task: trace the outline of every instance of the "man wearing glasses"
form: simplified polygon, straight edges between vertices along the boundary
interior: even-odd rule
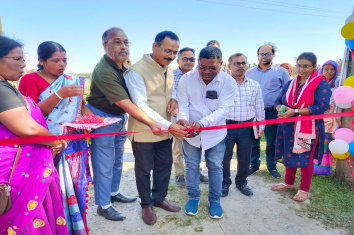
[[[104,117],[117,117],[123,119],[119,122],[106,127],[92,130],[92,133],[100,133],[125,132],[126,112],[140,121],[145,123],[153,130],[159,130],[163,127],[152,120],[140,109],[130,101],[128,91],[124,79],[123,74],[126,69],[123,64],[125,63],[129,55],[129,42],[127,37],[123,30],[119,28],[111,28],[104,32],[102,39],[102,44],[106,53],[96,66],[93,72],[90,93],[87,99],[88,103],[86,105],[97,115]],[[119,213],[111,204],[111,202],[122,202],[124,203],[136,201],[137,197],[129,197],[118,192],[121,178],[123,159],[124,143],[126,139],[126,135],[117,135],[92,138],[91,151],[92,163],[94,175],[95,202],[98,206],[97,213],[109,220],[124,220],[126,217]],[[157,132],[156,134],[162,134]]]
[[[189,215],[196,215],[198,211],[199,200],[201,195],[199,175],[199,168],[201,160],[201,152],[204,150],[209,179],[209,216],[214,219],[219,219],[223,217],[223,212],[220,202],[222,186],[222,165],[225,149],[225,144],[224,140],[227,133],[226,129],[203,131],[197,130],[202,127],[208,127],[221,125],[225,125],[225,118],[236,95],[236,86],[235,81],[232,77],[221,71],[222,59],[222,54],[219,48],[208,46],[201,50],[198,61],[198,68],[187,75],[183,76],[179,82],[177,97],[179,104],[179,112],[177,116],[178,123],[186,127],[195,128],[195,131],[189,134],[183,142],[183,153],[186,167],[185,174],[189,199],[185,206],[185,213]]]
[[[246,77],[253,79],[258,82],[261,86],[265,110],[265,120],[273,119],[277,119],[278,112],[275,110],[274,105],[275,101],[281,90],[290,79],[289,73],[285,69],[273,64],[272,61],[275,56],[276,49],[275,45],[268,43],[258,48],[257,55],[259,62],[258,66],[251,69],[246,72]],[[266,125],[264,133],[267,144],[266,147],[266,157],[267,169],[274,178],[282,178],[276,168],[275,153],[275,144],[277,128],[277,124],[274,125]],[[251,159],[248,175],[250,175],[259,170],[261,161],[260,156],[260,138],[254,141],[253,144]]]
[[[180,207],[171,202],[166,200],[172,165],[173,161],[172,154],[172,135],[178,138],[182,138],[186,136],[187,132],[173,129],[183,129],[183,126],[171,123],[171,114],[176,115],[178,111],[178,107],[174,87],[174,79],[172,70],[168,65],[176,58],[179,47],[179,39],[177,35],[170,31],[164,31],[156,35],[152,48],[153,53],[144,55],[142,59],[133,65],[127,72],[125,76],[127,86],[133,102],[147,114],[150,118],[158,123],[166,130],[170,130],[168,134],[162,137],[156,136],[149,132],[150,128],[146,125],[133,117],[129,117],[128,127],[129,131],[142,133],[129,134],[128,137],[132,142],[132,148],[135,159],[135,175],[138,192],[141,200],[142,216],[144,222],[150,225],[155,224],[157,219],[154,211],[153,206],[158,207],[171,212],[176,212],[180,211]],[[150,180],[151,170],[153,173],[153,181],[152,190]]]
[[[185,47],[179,51],[177,58],[177,62],[179,66],[177,69],[173,70],[175,85],[175,89],[177,93],[178,90],[178,84],[180,79],[183,75],[188,73],[193,70],[195,63],[195,52],[193,48]],[[186,185],[184,174],[184,160],[182,150],[182,141],[177,139],[178,138],[173,138],[172,150],[173,154],[173,162],[175,173],[175,181],[176,185],[183,187]],[[200,181],[204,183],[208,183],[209,181],[207,177],[200,173]],[[173,117],[173,122],[176,123],[175,117]]]
[[[241,53],[236,53],[230,57],[228,66],[231,72],[231,76],[236,80],[236,89],[238,92],[234,99],[233,105],[230,109],[226,117],[226,124],[250,122],[254,120],[255,117],[257,121],[265,120],[264,104],[261,89],[259,83],[245,76],[247,68],[247,59],[245,55]],[[254,127],[249,127],[237,129],[231,129],[227,130],[227,135],[225,139],[226,148],[223,163],[223,173],[222,196],[227,196],[229,192],[229,188],[232,183],[230,176],[230,165],[233,154],[233,149],[236,143],[237,147],[237,172],[235,180],[236,188],[243,194],[247,196],[253,195],[252,190],[247,185],[247,179],[253,141],[256,136],[257,139],[262,137],[264,130],[264,126],[260,126],[256,133],[254,133]]]

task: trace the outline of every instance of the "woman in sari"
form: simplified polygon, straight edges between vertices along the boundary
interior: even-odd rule
[[[332,171],[333,157],[328,147],[331,140],[333,140],[332,135],[336,129],[336,118],[324,118],[325,132],[325,139],[324,146],[325,144],[324,154],[320,165],[317,159],[314,160],[314,173],[323,176],[332,175]],[[317,73],[320,75],[324,75],[326,78],[326,80],[330,86],[332,93],[335,89],[335,82],[337,78],[339,70],[338,65],[335,61],[329,60],[324,63]],[[332,95],[330,103],[328,110],[324,113],[335,113],[336,105]]]
[[[6,145],[0,146],[0,183],[8,182],[17,152],[19,152],[19,158],[10,182],[12,206],[9,211],[0,216],[0,234],[68,234],[64,212],[63,200],[60,190],[60,186],[58,174],[54,166],[53,159],[51,151],[56,152],[61,151],[66,145],[66,141],[51,141],[34,144],[23,144],[22,149],[20,145]],[[20,92],[11,85],[8,81],[18,81],[22,74],[25,66],[21,44],[11,39],[0,36],[0,139],[34,136],[49,136],[53,134],[48,131],[48,127],[39,107],[31,98],[22,96]]]
[[[321,118],[316,120],[308,120],[298,121],[294,123],[283,123],[279,124],[277,132],[276,149],[275,159],[285,165],[285,175],[284,183],[277,184],[272,186],[272,190],[279,191],[296,190],[294,185],[297,168],[301,168],[301,180],[298,192],[292,199],[296,201],[306,201],[310,196],[310,189],[314,168],[314,159],[321,163],[324,150],[324,122]],[[280,93],[275,103],[275,107],[279,112],[284,104],[286,112],[277,114],[279,118],[286,118],[301,115],[313,115],[322,114],[328,109],[331,95],[332,93],[324,75],[318,76],[316,70],[317,59],[314,53],[308,52],[304,52],[297,58],[296,67],[298,73],[297,77],[287,83]]]
[[[47,41],[40,44],[38,48],[38,71],[33,73],[27,74],[21,79],[19,86],[19,90],[36,101],[44,114],[50,131],[55,134],[60,134],[61,125],[76,120],[80,115],[91,111],[87,108],[83,102],[84,82],[84,78],[63,74],[67,64],[66,50],[60,44],[51,41]],[[56,159],[56,163],[60,177],[61,187],[65,198],[64,202],[66,219],[69,232],[75,234],[86,234],[88,231],[86,220],[87,209],[86,202],[86,192],[88,181],[88,159],[89,149],[86,140],[82,139],[70,140],[66,149]]]

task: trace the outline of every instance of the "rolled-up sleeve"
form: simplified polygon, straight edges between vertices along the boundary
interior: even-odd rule
[[[183,119],[188,121],[189,123],[189,98],[186,83],[186,76],[183,76],[179,81],[177,96],[177,99],[179,107],[179,111],[177,115],[177,120]]]
[[[257,121],[260,121],[265,120],[265,116],[264,103],[261,89],[259,84],[257,84],[256,102],[256,117]],[[265,125],[261,125],[260,124],[259,129],[263,130],[265,129]]]

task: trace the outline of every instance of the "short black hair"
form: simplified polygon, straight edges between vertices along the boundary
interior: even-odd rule
[[[107,44],[108,41],[110,37],[110,33],[114,31],[120,31],[124,32],[121,28],[113,27],[109,29],[104,32],[102,36],[102,42],[106,44]]]
[[[223,61],[222,60],[222,53],[220,49],[216,47],[211,46],[207,46],[200,51],[199,56],[199,60],[204,59],[202,58],[209,59],[218,59],[219,62]]]
[[[17,41],[4,36],[0,36],[0,59],[8,55],[10,51],[17,47],[22,47],[22,44]]]
[[[246,59],[247,61],[247,57],[242,53],[236,53],[232,55],[231,55],[228,60],[228,61],[230,64],[234,56],[235,57],[244,56]]]
[[[194,54],[195,54],[195,50],[191,48],[187,47],[183,48],[178,52],[178,57],[185,51],[190,51]]]
[[[271,46],[272,50],[272,53],[275,54],[275,53],[278,49],[274,43],[269,42],[265,44],[264,44],[258,48],[257,52],[257,56],[259,54],[259,50],[264,46]]]
[[[179,38],[174,32],[170,31],[163,31],[159,33],[158,33],[155,38],[155,43],[158,43],[156,44],[161,45],[161,42],[167,37],[173,40],[175,40],[179,42]]]
[[[55,52],[60,50],[61,51],[66,53],[66,51],[59,43],[51,41],[45,41],[39,45],[37,50],[38,60],[42,60],[45,61],[52,57],[52,56]],[[40,64],[37,65],[39,71],[40,70],[44,67]]]
[[[304,52],[300,54],[297,59],[296,62],[301,59],[305,59],[311,62],[313,66],[317,64],[317,58],[315,54],[311,52]]]
[[[217,47],[220,47],[220,43],[216,40],[211,40],[205,45],[208,46],[216,44],[219,46]]]

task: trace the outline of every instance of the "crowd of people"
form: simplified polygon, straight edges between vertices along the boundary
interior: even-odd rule
[[[325,175],[331,174],[332,157],[327,146],[336,127],[336,119],[312,120],[230,129],[215,129],[202,131],[200,128],[232,124],[335,112],[335,105],[331,96],[338,73],[338,64],[329,60],[317,71],[317,57],[311,52],[305,52],[297,57],[296,66],[297,76],[292,78],[292,66],[286,62],[278,66],[273,63],[277,48],[271,42],[255,49],[259,63],[256,67],[249,69],[246,55],[240,52],[234,54],[224,62],[219,42],[215,40],[209,41],[196,58],[194,49],[187,47],[180,49],[179,37],[171,31],[164,31],[157,34],[150,54],[144,54],[141,60],[130,66],[129,61],[129,40],[122,28],[110,28],[102,34],[102,43],[105,53],[94,69],[87,103],[83,102],[84,78],[64,74],[67,63],[66,49],[57,42],[47,41],[38,46],[38,71],[22,76],[25,63],[21,44],[6,37],[0,36],[0,138],[58,135],[62,124],[76,120],[81,114],[90,113],[104,117],[121,118],[119,122],[91,131],[97,133],[125,132],[127,121],[130,134],[104,136],[92,138],[90,144],[84,139],[65,141],[61,140],[31,144],[0,146],[0,183],[8,182],[11,187],[12,208],[0,216],[0,234],[88,234],[86,196],[87,184],[91,179],[87,157],[91,156],[97,214],[113,221],[122,221],[126,217],[113,207],[112,202],[128,203],[136,201],[136,197],[124,195],[119,189],[122,172],[124,145],[127,136],[131,142],[135,161],[135,180],[140,200],[142,220],[151,226],[158,220],[153,207],[159,207],[170,212],[179,212],[181,207],[166,199],[173,165],[176,185],[186,187],[189,199],[184,206],[184,213],[192,216],[197,214],[201,191],[199,186],[200,182],[209,184],[209,217],[219,219],[224,216],[220,198],[228,196],[232,183],[230,166],[235,144],[237,148],[237,171],[234,184],[243,195],[252,196],[254,191],[247,185],[247,177],[259,170],[261,161],[260,154],[260,139],[264,134],[266,143],[266,165],[271,176],[278,179],[282,177],[277,168],[277,161],[285,165],[284,182],[271,186],[273,191],[295,190],[294,182],[297,168],[301,168],[301,184],[292,200],[305,202],[310,196],[310,189],[313,173]],[[209,176],[202,175],[200,166],[203,150]],[[177,57],[178,68],[173,71],[169,65]],[[17,81],[21,78],[18,91],[8,81]],[[13,164],[18,156],[18,165]],[[10,181],[12,166],[14,171]]]

